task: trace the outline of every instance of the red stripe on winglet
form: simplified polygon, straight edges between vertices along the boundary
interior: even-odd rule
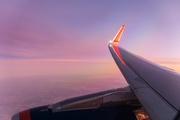
[[[31,120],[29,109],[27,110],[23,110],[25,111],[20,112],[20,120]]]

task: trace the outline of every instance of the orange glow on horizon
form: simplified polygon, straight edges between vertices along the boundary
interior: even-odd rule
[[[173,70],[180,73],[180,61],[179,63],[180,59],[171,59],[165,58],[161,59],[163,58],[159,58],[157,59],[152,59],[151,61],[160,65],[166,67],[170,69],[174,69]]]
[[[0,62],[14,61],[25,62],[34,62],[32,61],[36,62],[34,61],[39,62],[37,61],[41,62],[43,61],[52,62],[77,62],[92,63],[111,63],[112,61],[112,59],[104,58],[97,58],[93,59],[0,59]]]

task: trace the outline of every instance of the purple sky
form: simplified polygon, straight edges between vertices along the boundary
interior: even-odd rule
[[[101,58],[108,59],[110,56],[107,46],[110,39],[112,39],[121,26],[125,23],[126,27],[122,36],[121,43],[120,41],[121,46],[135,53],[150,59],[155,58],[180,58],[179,50],[180,38],[179,30],[180,32],[180,1],[169,2],[165,0],[159,1],[152,0],[150,1],[134,1],[126,0],[128,1],[114,0],[115,1],[107,0],[87,0],[85,1],[81,0],[71,1],[73,0],[50,1],[39,1],[35,0],[27,1],[25,0],[7,1],[2,0],[0,4],[0,58],[7,59],[5,58],[12,59],[54,59],[88,59]]]

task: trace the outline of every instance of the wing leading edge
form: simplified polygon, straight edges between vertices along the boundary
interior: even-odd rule
[[[125,25],[123,25],[112,41],[110,43],[108,47],[117,65],[128,83],[132,90],[135,94],[152,120],[170,120],[174,119],[180,107],[180,98],[179,94],[180,88],[180,74],[174,71],[168,69],[157,64],[151,62],[133,54],[129,52],[118,46],[118,43],[124,29]]]

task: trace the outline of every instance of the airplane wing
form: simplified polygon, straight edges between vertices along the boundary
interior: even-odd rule
[[[108,47],[116,63],[132,90],[149,116],[152,120],[170,120],[174,119],[179,111],[180,105],[180,74],[172,70],[159,65],[149,61],[143,58],[133,54],[118,46],[118,43],[124,29],[125,25],[123,25],[112,41],[110,43]]]

